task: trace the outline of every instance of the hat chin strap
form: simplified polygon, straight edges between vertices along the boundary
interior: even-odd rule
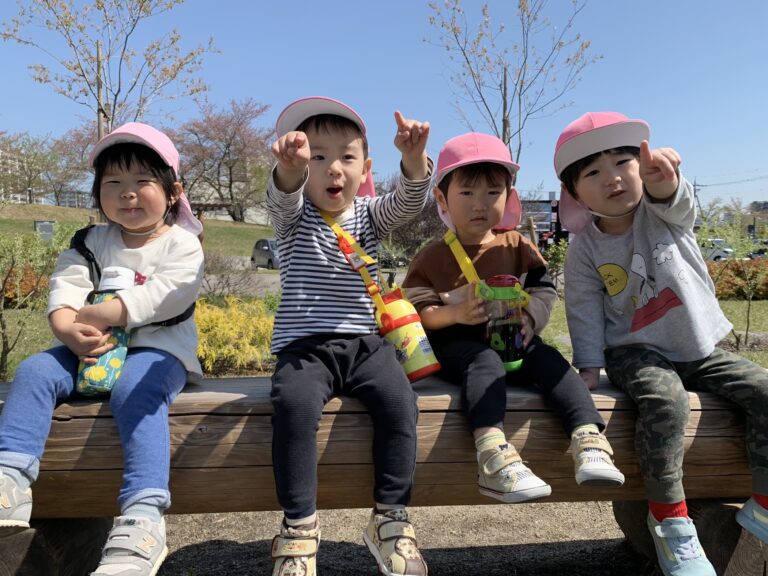
[[[582,204],[581,204],[584,209],[589,213],[595,216],[600,218],[613,219],[622,218],[631,214],[635,212],[639,206],[639,202],[635,206],[626,212],[618,215],[607,215],[591,210]]]
[[[162,226],[166,224],[166,220],[170,211],[171,206],[168,206],[164,214],[162,219],[151,229],[147,231],[141,232],[135,232],[128,230],[123,226],[119,225],[122,232],[127,235],[131,236],[140,237],[149,236],[153,234],[159,230]]]

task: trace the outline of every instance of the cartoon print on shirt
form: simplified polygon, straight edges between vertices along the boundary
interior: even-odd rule
[[[644,307],[650,300],[656,296],[655,291],[655,281],[653,277],[649,276],[645,260],[641,254],[636,253],[632,255],[631,267],[631,271],[638,275],[641,279],[639,295],[639,307]],[[636,307],[638,307],[638,296],[631,297]]]
[[[634,332],[652,324],[657,320],[665,316],[669,310],[682,305],[682,301],[672,289],[667,287],[658,291],[656,286],[655,277],[650,272],[643,254],[635,253],[632,258],[629,270],[640,278],[640,284],[638,294],[631,297],[635,308],[629,332]],[[629,284],[629,274],[618,264],[608,263],[597,267],[609,296],[615,296],[621,293]],[[663,265],[668,262],[672,266],[673,256],[672,246],[665,244],[657,244],[653,252],[655,268]],[[622,314],[622,310],[614,309],[617,314]]]
[[[657,293],[654,277],[649,273],[645,260],[641,254],[635,253],[632,258],[631,270],[641,278],[639,297],[633,297],[636,307],[630,328],[630,332],[635,332],[653,323],[666,315],[669,310],[682,305],[682,301],[672,289],[667,286]],[[657,244],[652,253],[657,267],[673,260],[673,254],[670,245]]]
[[[610,296],[616,296],[626,288],[628,280],[628,276],[625,270],[620,265],[608,263],[598,267],[598,271],[601,276],[607,291]]]

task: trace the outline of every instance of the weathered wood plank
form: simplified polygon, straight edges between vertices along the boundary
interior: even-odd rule
[[[172,513],[188,513],[278,510],[271,467],[266,467],[221,468],[173,470],[171,479]],[[121,479],[119,470],[104,471],[43,472],[35,488],[35,517],[81,517],[111,515],[118,513],[115,502]],[[478,493],[474,475],[468,467],[458,464],[418,464],[411,505],[478,505],[499,503]],[[320,466],[318,473],[318,501],[320,509],[366,507],[372,505],[373,470],[368,466]],[[629,477],[625,486],[611,489],[579,487],[571,476],[558,478],[546,477],[553,489],[553,495],[544,501],[634,500],[643,499],[642,481]],[[735,498],[749,492],[752,478],[748,475],[730,475],[727,482],[717,475],[685,480],[686,491],[690,498],[708,497],[715,491],[724,498]]]
[[[197,414],[271,414],[272,410],[269,398],[270,378],[253,378],[212,379],[198,385],[189,384],[171,407],[170,415]],[[438,411],[460,411],[460,388],[446,383],[434,376],[415,383],[414,388],[419,394],[419,407],[421,412]],[[55,419],[65,419],[83,417],[110,416],[108,403],[87,400],[62,403],[55,412]],[[549,411],[541,396],[534,388],[509,386],[507,397],[507,410],[532,410]],[[620,391],[611,386],[604,377],[599,388],[592,393],[596,406],[603,410],[635,410],[631,400]],[[704,393],[689,393],[691,410],[731,409],[728,402],[712,394]],[[365,407],[358,401],[352,398],[334,398],[326,406],[325,413],[344,412],[366,412]],[[8,387],[3,384],[0,388],[0,404],[4,401]]]
[[[269,378],[212,380],[186,389],[170,409],[172,511],[181,513],[277,509],[271,465],[271,406],[269,400]],[[115,500],[120,483],[122,460],[119,438],[106,402],[78,401],[58,406],[35,490],[35,517],[85,517],[116,514]],[[616,462],[628,478],[625,486],[618,489],[590,489],[578,487],[573,478],[573,467],[563,427],[534,389],[509,387],[505,429],[531,467],[553,486],[552,501],[643,499],[643,490],[634,452],[635,411],[629,399],[604,381],[593,397],[608,425],[608,435],[616,452]],[[460,389],[434,378],[418,383],[420,415],[418,427],[419,443],[413,505],[488,504],[496,502],[477,494],[475,454],[468,425],[460,407]],[[688,496],[731,498],[749,495],[751,486],[743,443],[744,419],[732,406],[712,394],[690,394],[692,412],[686,431],[685,485]],[[332,400],[325,409],[318,433],[319,506],[325,508],[368,506],[372,496],[371,427],[369,415],[358,401],[348,398]],[[0,384],[0,403],[9,387]]]

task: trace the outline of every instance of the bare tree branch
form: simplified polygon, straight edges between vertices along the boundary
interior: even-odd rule
[[[429,3],[432,13],[428,21],[437,30],[437,38],[424,40],[443,49],[458,68],[451,77],[456,101],[455,108],[470,129],[473,122],[460,102],[470,102],[489,129],[507,144],[513,156],[519,161],[524,145],[523,133],[528,122],[556,111],[555,107],[577,84],[585,67],[602,57],[589,54],[590,44],[573,31],[576,19],[586,5],[586,0],[571,0],[571,7],[562,26],[554,25],[547,15],[547,0],[518,0],[516,28],[508,31],[504,24],[494,25],[488,3],[482,4],[478,26],[472,32],[461,0],[443,0]],[[558,12],[563,10],[558,3]]]

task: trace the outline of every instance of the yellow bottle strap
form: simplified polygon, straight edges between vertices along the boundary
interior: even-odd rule
[[[480,283],[481,281],[473,265],[471,260],[466,253],[453,230],[448,230],[444,236],[444,240],[452,252],[462,272],[469,283]]]
[[[387,310],[386,305],[382,299],[380,287],[373,279],[366,266],[375,262],[375,260],[367,254],[357,241],[357,239],[346,231],[335,221],[331,215],[323,211],[319,211],[324,220],[336,235],[341,250],[350,264],[361,276],[367,291],[373,300],[375,306],[380,314],[384,314]]]

